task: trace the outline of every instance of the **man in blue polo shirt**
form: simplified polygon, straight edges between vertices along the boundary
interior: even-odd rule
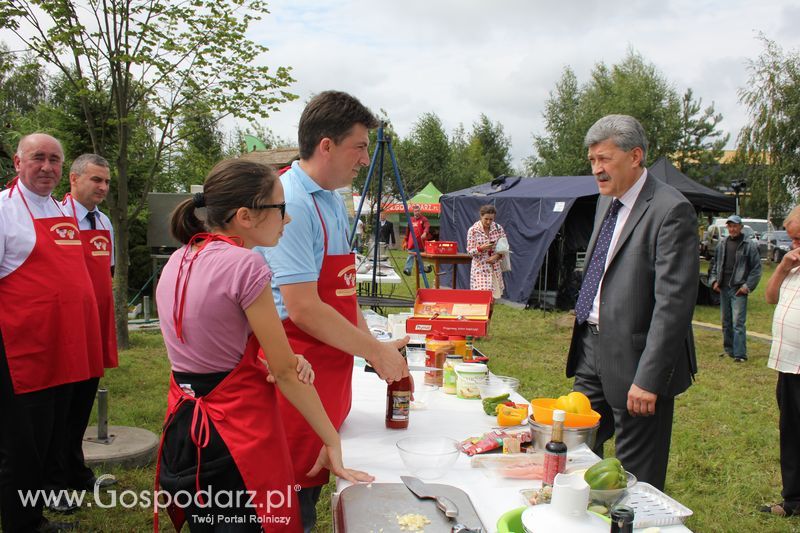
[[[392,382],[408,375],[407,365],[398,351],[408,340],[385,343],[377,342],[369,331],[356,300],[355,273],[355,257],[350,252],[347,237],[349,226],[344,202],[335,189],[351,185],[360,169],[369,164],[369,129],[377,127],[378,122],[372,113],[351,95],[336,91],[325,91],[312,98],[301,115],[298,134],[300,157],[282,176],[287,211],[293,222],[284,227],[284,234],[276,247],[258,249],[266,258],[274,274],[272,281],[273,297],[294,353],[302,353],[315,369],[315,387],[334,426],[338,429],[349,412],[352,394],[353,353],[363,356],[387,382]],[[305,532],[310,531],[316,522],[315,504],[329,476],[327,469],[314,478],[305,475],[321,456],[322,443],[304,419],[289,403],[279,396],[279,402],[293,460],[296,481],[304,488],[298,493]]]

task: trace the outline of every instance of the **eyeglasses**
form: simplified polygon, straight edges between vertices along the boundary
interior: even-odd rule
[[[259,204],[251,206],[250,209],[270,209],[272,208],[280,210],[281,220],[285,220],[286,206],[286,202],[283,202],[279,204]],[[236,211],[227,218],[223,223],[228,223],[235,217]]]

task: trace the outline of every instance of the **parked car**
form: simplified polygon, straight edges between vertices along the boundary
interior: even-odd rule
[[[727,226],[723,224],[721,225],[718,224],[709,226],[705,233],[700,246],[700,252],[701,256],[711,259],[715,254],[716,248],[721,239],[728,236],[728,231]],[[745,238],[750,239],[755,238],[755,232],[749,225],[745,224],[742,229]]]
[[[770,231],[764,234],[763,243],[764,241],[764,257],[767,257],[776,263],[780,262],[785,254],[791,249],[792,240],[788,235],[786,231],[780,230],[776,231]]]

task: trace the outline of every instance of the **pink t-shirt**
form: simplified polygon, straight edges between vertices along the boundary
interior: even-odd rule
[[[183,343],[177,338],[173,315],[175,287],[178,270],[185,247],[174,252],[163,269],[156,290],[156,299],[164,341],[173,371],[192,373],[210,373],[230,371],[237,365],[243,354],[251,330],[244,311],[269,285],[272,274],[261,255],[249,249],[234,246],[224,242],[215,241],[208,244],[194,261],[186,289],[183,319]],[[189,254],[183,268],[182,283],[192,254]]]

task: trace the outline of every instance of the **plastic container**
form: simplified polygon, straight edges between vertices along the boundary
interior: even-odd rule
[[[439,436],[417,436],[400,439],[396,443],[401,459],[407,470],[413,475],[425,480],[437,479],[445,475],[456,461],[460,453],[458,446],[458,441],[447,437]]]
[[[599,426],[599,422],[592,427],[574,428],[563,427],[563,441],[567,446],[568,450],[581,444],[585,444],[590,448],[595,445],[596,435]],[[544,450],[547,443],[550,441],[552,433],[552,426],[548,424],[543,424],[535,421],[533,415],[529,419],[529,423],[533,445],[536,450]]]
[[[548,425],[552,425],[552,417],[555,407],[556,399],[552,398],[538,398],[530,400],[533,410],[533,417],[536,422]],[[591,414],[586,414],[566,413],[566,418],[564,423],[565,427],[575,428],[588,427],[592,427],[599,423],[601,415],[592,409]]]
[[[454,354],[461,356],[462,360],[464,359],[466,350],[466,340],[465,336],[449,336],[448,338],[451,343],[454,347]]]
[[[455,366],[455,371],[457,376],[456,391],[457,398],[468,399],[480,399],[480,392],[478,386],[479,383],[486,380],[488,373],[488,366],[478,363],[463,363]]]
[[[495,397],[506,393],[510,394],[517,391],[519,385],[519,381],[517,378],[502,376],[490,375],[486,379],[478,384],[480,394],[480,398]]]
[[[446,358],[443,369],[443,384],[442,389],[445,394],[456,394],[457,388],[457,376],[455,372],[455,366],[462,363],[463,361],[462,357],[457,354],[451,354],[446,356]]]
[[[454,348],[447,336],[434,335],[426,337],[426,351],[425,366],[439,368],[443,368],[447,355],[454,353]],[[426,372],[424,379],[425,384],[443,387],[443,372]]]

